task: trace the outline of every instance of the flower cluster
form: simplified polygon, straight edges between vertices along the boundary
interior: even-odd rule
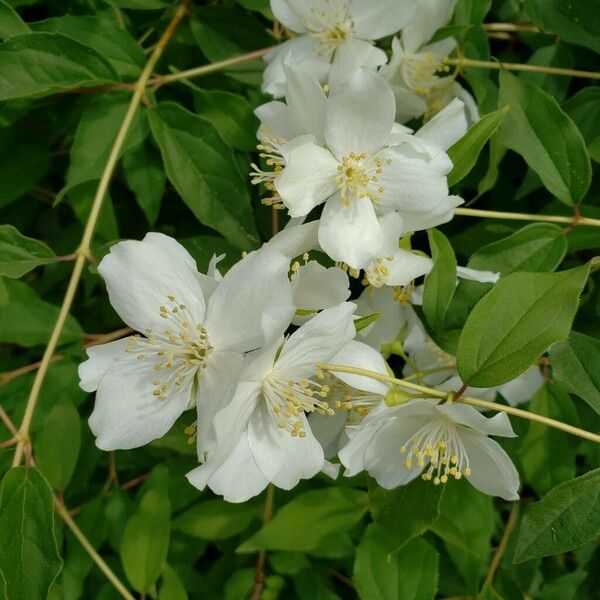
[[[386,489],[404,484],[418,476],[437,485],[463,476],[484,493],[517,499],[518,475],[508,456],[490,436],[514,436],[505,413],[488,418],[469,405],[399,394],[393,386],[360,374],[361,369],[385,375],[391,371],[383,357],[393,353],[405,359],[404,376],[449,392],[461,388],[454,357],[442,351],[428,335],[415,310],[423,295],[417,280],[432,269],[431,257],[411,248],[411,234],[449,221],[461,199],[449,194],[447,176],[453,165],[446,152],[478,117],[472,98],[449,75],[443,59],[455,47],[452,38],[430,41],[451,14],[456,0],[309,0],[271,0],[273,14],[295,35],[268,56],[263,89],[278,98],[258,108],[260,165],[253,165],[252,180],[269,192],[264,202],[286,212],[290,219],[285,228],[261,248],[246,255],[222,277],[215,256],[206,274],[198,272],[194,259],[176,240],[153,232],[141,241],[118,242],[98,266],[114,309],[137,334],[90,350],[80,369],[81,388],[97,394],[90,425],[99,447],[107,450],[138,447],[163,436],[181,416],[197,448],[199,465],[188,474],[189,481],[201,490],[207,487],[231,502],[242,502],[261,492],[270,483],[287,490],[322,471],[337,478],[340,461],[348,477],[367,470]],[[492,400],[498,392],[511,404],[528,400],[542,382],[536,367],[499,389],[471,390]],[[458,268],[459,277],[494,283],[497,274]],[[394,34],[391,59],[372,42]],[[352,302],[349,276],[360,277],[365,290]],[[326,362],[351,368],[334,376],[320,367]],[[316,249],[332,259],[327,267],[310,258]],[[424,124],[415,131],[403,123],[424,116]],[[359,317],[380,316],[365,328]]]

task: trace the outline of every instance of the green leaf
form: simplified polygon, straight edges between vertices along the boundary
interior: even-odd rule
[[[173,524],[173,529],[192,536],[208,540],[219,540],[231,538],[245,531],[251,522],[258,516],[254,506],[247,503],[237,504],[231,504],[219,499],[214,499],[197,504],[178,515]]]
[[[85,46],[92,48],[108,61],[120,77],[137,79],[145,62],[145,55],[143,49],[127,31],[118,27],[114,21],[91,16],[76,16],[68,14],[35,23],[32,26],[34,30],[52,33],[59,33],[71,38]]]
[[[409,542],[399,550],[394,551],[389,542],[388,531],[376,524],[370,524],[367,529],[357,549],[353,578],[360,598],[364,600],[426,600],[435,598],[437,590],[439,556],[434,547],[422,538],[417,538]]]
[[[175,571],[167,564],[165,564],[162,575],[162,579],[158,596],[158,600],[188,600],[188,595],[183,584]]]
[[[239,173],[232,153],[209,122],[191,113],[174,103],[161,103],[149,115],[151,128],[162,155],[167,176],[184,201],[200,222],[222,233],[229,242],[238,248],[249,249],[257,246],[258,238],[254,225],[247,184]]]
[[[596,0],[568,1],[562,0],[524,0],[528,16],[543,30],[558,34],[561,38],[570,43],[583,46],[600,53],[600,2]]]
[[[485,144],[497,130],[505,117],[509,108],[506,107],[490,113],[481,118],[478,122],[471,126],[464,136],[458,141],[448,150],[448,154],[454,165],[452,170],[448,176],[448,185],[453,186],[464,178],[474,167]]]
[[[30,33],[30,27],[25,23],[14,9],[4,0],[0,0],[0,37],[5,39],[15,35]]]
[[[171,508],[165,484],[149,489],[142,499],[138,510],[129,520],[122,537],[120,551],[123,567],[130,583],[139,593],[147,593],[159,577],[165,565],[169,544],[171,524],[170,518]]]
[[[51,156],[48,149],[39,145],[26,142],[18,142],[10,146],[10,152],[0,152],[0,178],[3,183],[0,187],[0,207],[7,205],[20,197],[34,187],[39,180],[45,175],[51,165]]]
[[[108,3],[116,7],[137,10],[159,10],[167,8],[170,4],[165,0],[107,0]]]
[[[539,423],[531,422],[528,430],[519,447],[519,453],[527,481],[535,490],[538,495],[542,495],[558,484],[575,476],[575,455],[580,441],[571,435]],[[542,415],[575,426],[579,425],[577,413],[569,396],[558,388],[555,384],[547,383],[536,394],[532,400],[529,408],[533,413]]]
[[[17,467],[8,471],[3,479],[0,491],[0,571],[4,584],[4,595],[9,600],[28,600],[45,598],[51,585],[61,570],[62,564],[54,534],[54,499],[50,487],[36,468]]]
[[[380,313],[376,313],[355,319],[354,322],[355,328],[357,333],[368,327],[373,323],[377,321],[384,313],[378,312]]]
[[[253,113],[253,108],[247,99],[240,95],[229,92],[213,90],[194,89],[194,105],[197,113],[212,123],[225,142],[233,148],[244,151],[254,152],[257,144],[256,133],[260,123]]]
[[[500,74],[500,85],[499,106],[503,107],[510,106],[509,111],[499,130],[500,139],[504,146],[513,150],[522,156],[530,167],[535,171],[549,191],[565,204],[580,203],[588,190],[591,179],[591,169],[589,156],[582,136],[573,122],[552,97],[535,85],[522,80],[503,70]]]
[[[66,179],[67,188],[88,181],[100,179],[118,132],[122,124],[129,105],[130,98],[129,94],[118,92],[110,94],[103,94],[93,99],[81,117],[70,152],[70,161]],[[132,123],[120,155],[143,142],[148,133],[147,125],[144,113],[138,111]]]
[[[62,491],[66,488],[74,472],[79,452],[81,437],[81,424],[79,414],[71,402],[64,401],[54,405],[44,422],[42,429],[37,435],[34,446],[37,466],[55,490]]]
[[[0,280],[0,342],[27,347],[46,344],[49,338],[59,313],[59,307],[40,299],[28,285],[16,280]],[[68,315],[59,341],[61,344],[81,340],[83,335],[81,328],[73,316]],[[2,287],[6,292],[6,297],[2,298]]]
[[[424,533],[435,522],[439,515],[439,509],[444,486],[435,486],[418,478],[408,484],[401,486],[393,490],[387,490],[371,482],[369,489],[369,498],[370,510],[374,521],[386,532],[388,539],[388,545],[393,549],[401,547],[411,539]]]
[[[563,106],[564,110],[574,121],[585,140],[589,150],[592,145],[597,142],[599,133],[597,123],[600,122],[600,86],[590,86],[583,89],[566,101]]]
[[[541,272],[552,271],[558,267],[566,254],[568,245],[566,237],[559,226],[547,223],[534,223],[524,227],[507,237],[480,248],[471,257],[468,266],[473,269],[488,270],[506,275],[515,271]]]
[[[550,350],[550,359],[552,367],[552,374],[555,380],[568,391],[574,393],[588,403],[596,412],[600,414],[600,340],[591,337],[577,332],[572,331],[567,341],[557,343]]]
[[[429,229],[428,234],[429,242],[434,263],[432,269],[425,277],[423,296],[423,310],[429,324],[436,331],[443,331],[447,312],[456,288],[456,260],[453,249],[448,240],[441,232],[435,229]]]
[[[367,494],[361,491],[347,488],[331,487],[302,493],[278,510],[271,521],[238,548],[238,552],[244,553],[255,552],[259,550],[282,550],[314,553],[332,543],[332,538],[343,534],[360,521],[367,509]]]
[[[138,204],[144,213],[150,225],[154,225],[158,217],[165,189],[166,179],[160,156],[155,149],[146,144],[140,144],[124,154],[122,162],[124,175],[128,186],[134,193]]]
[[[525,370],[554,343],[567,338],[579,303],[579,297],[589,275],[589,264],[580,267],[556,273],[513,273],[499,280],[488,294],[479,301],[468,318],[458,342],[457,367],[463,381],[474,387],[493,387],[512,380]]]
[[[12,37],[0,45],[0,101],[17,98],[37,97],[60,92],[78,87],[86,87],[118,81],[118,76],[110,64],[96,51],[68,37],[59,34],[35,32]]]
[[[0,225],[0,275],[17,279],[38,266],[50,263],[54,261],[55,255],[51,249],[45,244],[37,240],[22,235],[16,228],[11,225]]]
[[[527,63],[532,65],[556,67],[566,69],[572,69],[574,65],[573,53],[564,45],[554,44],[539,48],[532,54]],[[523,72],[518,75],[522,79],[538,86],[556,99],[559,104],[563,102],[567,94],[571,81],[570,77],[564,76],[557,76],[552,74],[535,72]]]
[[[559,554],[569,551],[595,539],[600,533],[600,468],[556,486],[541,500],[529,506],[524,513],[517,541],[514,560],[518,563],[540,557]]]

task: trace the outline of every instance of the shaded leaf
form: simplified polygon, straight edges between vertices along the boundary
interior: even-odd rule
[[[55,255],[53,251],[44,243],[34,239],[22,235],[16,228],[11,225],[0,225],[0,275],[12,278],[18,278],[40,265],[47,264],[53,262]]]

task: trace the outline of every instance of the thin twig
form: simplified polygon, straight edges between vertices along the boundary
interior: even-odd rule
[[[464,208],[454,208],[454,214],[458,216],[467,216],[499,219],[544,222],[567,224],[574,226],[582,225],[589,226],[600,227],[600,219],[578,216],[572,216],[548,215],[521,213],[498,211]]]
[[[520,409],[468,396],[461,396],[458,402],[467,404],[498,412],[502,412],[546,425],[596,443],[600,443],[600,435],[564,423],[541,415]],[[324,371],[351,373],[394,384],[402,387],[420,392],[432,399],[443,399],[447,401],[453,401],[454,392],[445,392],[372,371],[350,366],[318,363],[318,367]]]
[[[512,506],[506,523],[502,538],[490,564],[485,580],[487,584],[492,585],[496,573],[501,563],[504,554],[507,548],[510,536],[516,525],[519,511],[519,503],[515,502]]]
[[[100,180],[91,208],[80,244],[76,252],[77,256],[60,311],[32,386],[27,402],[22,423],[19,429],[19,438],[12,463],[14,467],[20,464],[25,447],[29,444],[29,430],[37,402],[48,368],[53,356],[66,320],[71,308],[87,256],[90,251],[90,245],[103,202],[127,135],[145,91],[149,79],[164,49],[170,40],[177,26],[184,15],[190,0],[184,0],[177,9],[154,51],[145,66],[136,85],[129,106],[115,140]]]
[[[495,32],[516,32],[539,33],[544,33],[533,23],[484,23],[483,28],[488,31]]]
[[[17,436],[17,429],[9,416],[1,406],[0,409],[0,418],[14,438]]]
[[[267,556],[265,551],[260,551],[257,561],[255,576],[255,582],[253,590],[250,597],[250,600],[260,600],[264,588],[265,576],[265,572],[264,572]],[[270,522],[273,512],[273,504],[275,487],[271,483],[267,487],[263,516],[263,526]]]

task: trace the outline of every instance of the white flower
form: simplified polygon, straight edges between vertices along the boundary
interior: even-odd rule
[[[328,398],[329,405],[334,411],[334,415],[325,415],[314,412],[310,414],[308,419],[313,433],[323,447],[326,458],[334,457],[347,442],[346,426],[356,425],[370,412],[384,404],[384,398],[391,385],[368,377],[349,373],[337,372],[328,376],[329,393]],[[352,340],[341,349],[331,360],[332,364],[356,367],[387,375],[388,371],[387,366],[380,353],[360,341]]]
[[[463,383],[458,374],[456,367],[456,358],[443,350],[429,337],[421,323],[416,318],[403,342],[403,347],[409,359],[403,370],[404,375],[417,374],[417,380],[426,385],[433,385],[444,391],[455,391],[461,388]],[[464,393],[470,395],[490,400],[494,400],[498,392],[512,407],[530,400],[545,382],[537,365],[532,365],[518,377],[502,385],[490,388],[482,388],[468,387]],[[480,279],[490,279],[490,274],[482,271],[483,275]],[[468,274],[473,277],[473,270],[467,269]]]
[[[365,418],[355,431],[349,442],[339,453],[340,460],[346,468],[345,476],[352,476],[365,469],[384,488],[391,489],[408,483],[419,475],[435,484],[445,483],[452,478],[459,479],[464,476],[476,488],[484,493],[510,500],[518,499],[519,476],[511,460],[499,444],[486,436],[493,435],[508,437],[515,437],[507,415],[501,412],[488,419],[470,406],[458,403],[436,404],[432,399],[412,400],[403,405],[375,412]]]
[[[263,76],[263,91],[279,97],[284,94],[285,74],[283,64],[286,59],[296,68],[313,73],[320,82],[336,86],[342,83],[360,67],[375,68],[386,63],[387,58],[384,52],[373,45],[373,41],[393,34],[401,29],[408,21],[417,4],[411,0],[271,0],[271,7],[275,16],[285,27],[300,35],[282,44],[265,58],[268,64]]]
[[[220,280],[198,273],[194,259],[173,239],[161,234],[150,233],[141,241],[127,241],[116,244],[100,263],[98,270],[105,280],[111,304],[126,324],[141,333],[118,341],[88,349],[88,360],[79,367],[80,385],[85,391],[96,391],[95,407],[89,421],[98,446],[103,449],[134,448],[163,436],[186,409],[198,406],[201,443],[210,445],[212,416],[220,407],[223,394],[236,380],[245,352],[261,347],[289,323],[293,311],[291,286],[287,276],[289,260],[273,248],[264,248],[245,257]]]
[[[471,95],[458,84],[452,76],[441,76],[450,70],[443,62],[456,47],[456,39],[448,38],[429,44],[435,32],[449,20],[457,0],[420,0],[418,7],[404,28],[400,39],[394,38],[392,42],[392,56],[389,63],[380,68],[380,73],[390,82],[397,99],[397,120],[402,123],[416,117],[424,116],[429,119],[445,107],[455,98],[459,98],[464,102],[466,113],[471,123],[476,122],[479,118],[477,107]]]
[[[207,486],[230,502],[241,502],[261,492],[269,482],[284,489],[291,489],[302,479],[313,477],[325,467],[325,459],[322,447],[313,435],[305,413],[333,413],[327,400],[329,389],[320,377],[317,363],[328,361],[356,335],[353,320],[354,304],[345,303],[324,310],[293,333],[281,346],[281,340],[263,350],[248,355],[241,380],[229,404],[215,416],[216,449],[204,463],[188,474],[189,481],[200,490]]]
[[[394,124],[395,102],[390,87],[376,74],[363,70],[358,72],[343,86],[329,95],[325,131],[326,148],[310,142],[298,144],[285,155],[285,167],[274,175],[274,187],[292,217],[306,216],[314,207],[325,202],[319,226],[318,237],[321,247],[334,260],[346,263],[353,269],[362,268],[378,257],[382,246],[382,230],[377,215],[395,211],[424,214],[436,210],[448,196],[446,176],[453,166],[443,149],[464,133],[466,125],[455,113],[454,107],[414,136],[408,134],[406,129]]]

